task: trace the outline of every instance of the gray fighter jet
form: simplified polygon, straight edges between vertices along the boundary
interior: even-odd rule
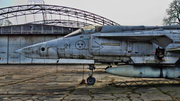
[[[16,51],[16,52],[20,53],[29,58],[44,59],[58,59],[62,58],[77,59],[88,59],[93,60],[96,62],[103,62],[109,64],[106,71],[110,73],[123,76],[142,77],[160,77],[175,78],[180,77],[180,68],[178,67],[180,55],[180,26],[110,26],[106,25],[102,26],[94,25],[96,26],[88,26],[79,29],[61,38],[56,39],[49,41],[40,43],[25,47]],[[95,68],[95,65],[89,65],[89,68],[91,71],[90,77],[87,78],[87,84],[94,84],[96,79],[92,76],[92,72]],[[111,68],[110,69],[112,63],[117,64],[122,63],[127,64]]]

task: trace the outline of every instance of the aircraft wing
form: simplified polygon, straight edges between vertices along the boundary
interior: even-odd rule
[[[128,35],[128,34],[126,35],[118,33],[114,34],[110,33],[111,34],[105,33],[106,34],[102,33],[104,34],[94,35],[97,37],[101,38],[105,38],[119,40],[134,41],[145,42],[149,42],[154,43],[164,48],[172,42],[173,42],[173,40],[167,36],[165,35],[154,35],[150,34],[140,35]]]

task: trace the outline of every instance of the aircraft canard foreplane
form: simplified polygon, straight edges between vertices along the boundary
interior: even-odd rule
[[[99,62],[108,63],[110,67],[112,63],[118,64],[119,63],[124,63],[127,65],[123,66],[123,65],[117,68],[109,68],[106,71],[110,73],[124,76],[143,77],[166,77],[173,78],[180,77],[180,71],[179,67],[172,67],[169,65],[178,65],[180,56],[180,25],[172,26],[112,26],[104,25],[102,26],[96,25],[94,26],[87,26],[79,29],[63,37],[49,41],[36,44],[32,45],[16,50],[16,52],[20,53],[26,57],[30,58],[43,59],[58,59],[62,58],[71,59],[88,59],[96,61],[94,62]],[[95,79],[91,73],[89,78],[87,80],[87,84],[95,84]],[[95,68],[95,66],[91,64],[89,68],[92,72]],[[172,74],[175,70],[177,73]],[[125,70],[127,72],[121,72]]]

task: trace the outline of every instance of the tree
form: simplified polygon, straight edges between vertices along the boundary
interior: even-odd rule
[[[174,0],[170,5],[170,6],[166,11],[168,16],[163,19],[164,26],[165,25],[179,25],[180,23],[180,0]]]

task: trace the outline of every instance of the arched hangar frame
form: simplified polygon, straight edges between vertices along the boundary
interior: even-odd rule
[[[16,18],[20,16],[32,15],[37,14],[42,14],[43,16],[43,18],[44,24],[46,20],[51,20],[46,18],[47,16],[45,15],[50,14],[62,16],[65,16],[69,19],[61,19],[63,20],[71,20],[71,18],[77,19],[78,22],[78,20],[82,22],[82,21],[94,24],[105,25],[119,25],[119,24],[111,20],[106,18],[90,12],[74,8],[62,6],[51,5],[39,4],[33,4],[29,5],[25,5],[13,6],[4,8],[0,8],[0,21],[6,19],[12,18]],[[36,21],[38,20],[33,20]],[[60,19],[62,18],[58,18]]]

